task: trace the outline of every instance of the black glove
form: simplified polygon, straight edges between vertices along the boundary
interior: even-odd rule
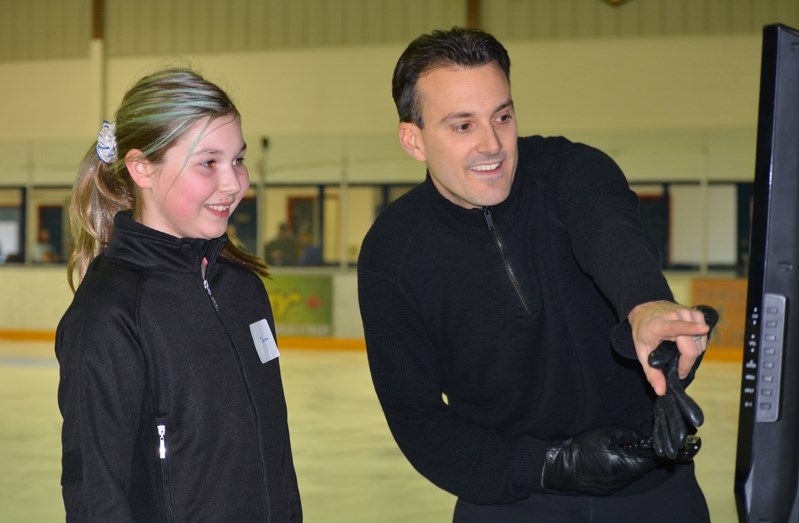
[[[541,483],[543,488],[575,493],[600,496],[608,495],[628,485],[655,467],[655,460],[651,457],[644,456],[622,449],[620,445],[640,438],[641,434],[632,429],[621,427],[600,427],[587,430],[576,435],[563,437],[550,441],[546,454]]]
[[[652,447],[656,455],[673,460],[686,443],[688,432],[687,420],[695,429],[704,423],[703,412],[697,403],[685,392],[685,388],[693,381],[695,374],[704,354],[698,357],[686,378],[680,379],[678,374],[679,352],[675,342],[665,341],[649,354],[648,359],[650,366],[663,370],[667,384],[667,389],[665,394],[656,398],[654,409],[654,423],[652,439]],[[717,311],[710,307],[701,305],[694,308],[703,312],[706,324],[711,328],[707,334],[708,338],[719,317]]]

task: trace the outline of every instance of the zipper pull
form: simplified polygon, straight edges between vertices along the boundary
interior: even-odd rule
[[[484,206],[483,211],[488,228],[489,232],[493,232],[494,228],[493,220],[490,212],[488,208]]]
[[[219,311],[219,307],[214,297],[213,296],[209,285],[207,279],[203,278],[203,285],[205,289],[211,300],[214,307],[217,312]]]
[[[166,458],[166,451],[165,438],[166,430],[165,425],[159,425],[157,426],[159,437],[159,456],[162,460]]]

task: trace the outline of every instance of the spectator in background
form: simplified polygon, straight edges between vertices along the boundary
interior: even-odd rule
[[[265,251],[265,258],[268,264],[272,266],[281,266],[296,265],[299,252],[299,244],[292,228],[290,224],[286,222],[281,222],[278,229],[278,235],[267,243]]]
[[[37,242],[34,248],[33,257],[33,261],[37,263],[52,263],[60,261],[60,258],[57,253],[51,242],[50,231],[46,228],[40,228],[37,238]]]
[[[300,265],[309,266],[322,265],[322,255],[320,247],[315,243],[312,230],[307,226],[303,226],[300,231],[299,238],[299,242],[301,253],[297,263]]]

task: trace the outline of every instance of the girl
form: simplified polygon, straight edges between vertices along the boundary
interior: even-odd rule
[[[69,207],[75,249],[68,266],[68,279],[76,296],[57,328],[56,351],[60,366],[59,405],[63,418],[62,487],[68,521],[302,521],[302,512],[288,433],[287,416],[269,300],[260,276],[268,275],[266,264],[238,248],[225,234],[228,219],[247,191],[249,181],[239,112],[224,91],[188,69],[168,69],[142,78],[124,97],[114,124],[105,121],[96,142],[84,158]]]

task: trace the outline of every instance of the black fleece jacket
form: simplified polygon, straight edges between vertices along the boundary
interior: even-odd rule
[[[435,484],[465,500],[476,503],[508,503],[538,492],[547,439],[601,425],[622,425],[651,433],[652,392],[634,355],[626,316],[635,305],[673,297],[660,270],[657,251],[644,236],[637,210],[637,199],[616,164],[601,151],[560,138],[520,138],[518,167],[509,197],[496,207],[464,210],[440,196],[429,178],[383,211],[365,238],[358,264],[359,300],[373,382],[393,436],[413,466]],[[617,494],[623,495],[646,490],[661,482],[669,472],[657,470]],[[625,358],[612,348],[611,335],[615,335],[626,348]]]
[[[272,312],[263,283],[255,273],[218,255],[227,240],[178,239],[135,223],[126,212],[116,216],[114,236],[104,252],[94,259],[57,329],[56,352],[60,364],[59,405],[63,418],[63,494],[68,521],[301,521],[302,515],[288,432],[287,413],[277,357],[262,363],[250,325],[266,321],[268,334],[274,337]],[[204,257],[208,262],[204,278],[201,268]]]

